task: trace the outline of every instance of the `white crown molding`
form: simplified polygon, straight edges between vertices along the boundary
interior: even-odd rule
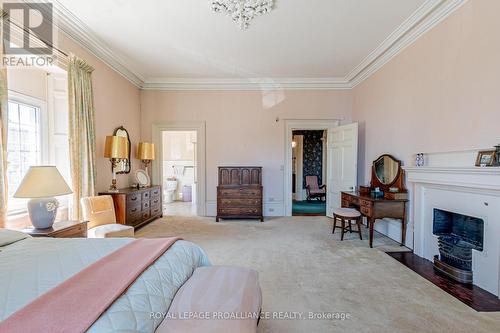
[[[154,79],[146,81],[141,88],[147,90],[252,90],[320,90],[343,89],[351,89],[351,85],[342,79],[308,78],[251,78],[229,79],[197,79],[175,78],[167,78],[163,79]]]
[[[377,71],[407,47],[412,44],[423,35],[441,22],[469,0],[428,0],[422,5],[385,40],[367,57],[347,75],[345,79],[350,82],[353,88],[365,80]]]
[[[93,33],[92,29],[71,12],[57,0],[39,0],[40,2],[53,3],[54,18],[54,22],[59,29],[81,46],[113,69],[136,86],[141,88],[144,82],[144,77],[137,71],[131,69],[132,66],[120,55],[115,52]],[[30,3],[30,0],[22,0],[27,3]]]
[[[469,0],[427,0],[404,22],[344,78],[244,78],[238,79],[184,78],[157,78],[145,79],[145,75],[136,70],[131,69],[131,65],[96,36],[88,26],[56,0],[40,0],[44,2],[53,2],[58,27],[68,36],[108,65],[139,88],[147,90],[321,90],[352,89],[372,75],[398,54],[468,1]]]
[[[149,90],[262,90],[285,89],[328,89],[332,90],[339,89],[352,89],[372,75],[407,47],[412,44],[423,35],[441,22],[469,0],[426,0],[419,8],[344,78],[333,78],[311,79],[298,78],[276,79],[270,78],[240,79],[236,80],[226,79],[163,79],[157,78],[146,81],[142,88]]]

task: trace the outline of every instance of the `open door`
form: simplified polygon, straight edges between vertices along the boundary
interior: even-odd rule
[[[327,216],[333,217],[332,210],[341,206],[341,191],[353,191],[357,185],[357,170],[358,148],[358,123],[351,124],[332,128],[328,132],[328,152],[327,197]]]

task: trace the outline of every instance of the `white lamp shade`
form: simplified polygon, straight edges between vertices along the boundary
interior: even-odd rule
[[[64,179],[55,166],[32,166],[25,175],[19,187],[13,196],[16,198],[42,198],[53,197],[73,193]]]

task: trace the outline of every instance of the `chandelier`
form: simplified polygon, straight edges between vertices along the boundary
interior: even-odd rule
[[[233,21],[238,25],[241,30],[247,29],[251,20],[256,17],[270,12],[273,8],[274,0],[211,0],[212,11],[215,13],[224,13],[232,18]]]

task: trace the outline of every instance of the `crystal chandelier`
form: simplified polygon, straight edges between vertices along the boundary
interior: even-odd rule
[[[214,13],[224,13],[232,18],[233,21],[243,30],[247,29],[251,20],[256,17],[270,12],[273,8],[274,0],[211,0],[212,9]]]

